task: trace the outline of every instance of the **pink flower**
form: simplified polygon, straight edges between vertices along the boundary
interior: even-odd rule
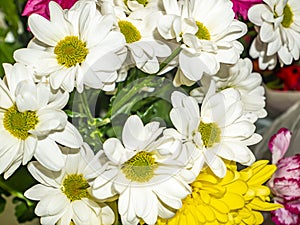
[[[256,4],[262,3],[262,0],[231,0],[233,3],[233,9],[236,15],[236,18],[241,15],[244,20],[248,20],[248,11],[250,7]]]
[[[28,0],[24,9],[22,16],[29,16],[34,13],[38,14],[48,19],[50,18],[49,7],[48,8],[49,3],[51,0]],[[63,9],[69,9],[74,5],[77,0],[52,0],[54,1],[58,3]]]
[[[282,128],[270,139],[269,146],[270,150],[272,153],[272,163],[277,165],[277,170],[272,177],[268,183],[269,186],[274,196],[274,201],[283,205],[283,208],[277,210],[272,212],[272,220],[278,225],[300,225],[300,158],[300,153],[294,156],[288,157],[284,157],[284,155],[288,149],[290,142],[291,137],[291,133],[287,128]]]
[[[284,128],[281,128],[276,134],[272,136],[269,142],[269,148],[272,154],[272,163],[275,164],[284,156],[289,146],[291,137],[291,133],[288,129]]]

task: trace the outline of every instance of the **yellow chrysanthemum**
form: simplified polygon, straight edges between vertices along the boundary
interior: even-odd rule
[[[260,211],[267,211],[276,210],[282,206],[269,202],[270,191],[268,187],[263,185],[272,175],[276,169],[275,165],[268,165],[268,160],[261,160],[256,162],[251,166],[238,172],[236,162],[226,162],[227,168],[227,172],[225,178],[217,178],[209,168],[204,169],[199,175],[194,183],[191,184],[193,190],[191,195],[183,200],[183,207],[177,211],[176,215],[172,218],[167,220],[162,219],[158,219],[157,225],[199,225],[203,224],[208,225],[214,225],[223,224],[225,225],[240,224],[254,225],[263,223],[263,217]]]

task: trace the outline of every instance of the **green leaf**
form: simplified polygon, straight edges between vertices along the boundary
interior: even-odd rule
[[[22,199],[18,198],[14,198],[12,202],[15,204],[16,204],[15,211],[15,216],[16,216],[19,223],[22,223],[33,220],[36,216],[34,212],[35,206],[35,204],[28,206],[26,202]]]
[[[6,197],[10,196],[10,193],[5,190],[6,189],[0,188],[0,213],[1,213],[5,210],[6,200],[4,197],[5,195]]]
[[[0,3],[0,8],[3,12],[5,15],[5,19],[7,20],[8,26],[13,33],[16,38],[17,36],[19,17],[19,13],[16,5],[14,1],[12,0],[7,0],[5,1],[1,0]]]
[[[182,88],[178,88],[174,87],[172,81],[166,78],[157,76],[149,76],[145,78],[140,78],[132,82],[118,91],[111,106],[111,118],[113,126],[120,125],[124,125],[125,121],[129,115],[137,114],[143,118],[144,123],[152,120],[161,119],[166,123],[170,125],[169,112],[171,108],[171,95],[173,91],[178,91],[185,92]]]
[[[14,63],[13,52],[17,49],[21,47],[21,44],[17,42],[15,43],[8,43],[1,41],[0,42],[0,65],[1,63],[0,72],[0,77],[3,77],[4,73],[4,71],[2,65],[4,63]]]
[[[2,196],[1,194],[0,196],[0,213],[2,213],[4,211],[6,203],[6,201]]]

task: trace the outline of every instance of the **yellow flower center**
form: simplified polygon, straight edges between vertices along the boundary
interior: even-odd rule
[[[197,24],[198,29],[197,33],[195,35],[198,39],[203,40],[210,40],[211,37],[210,36],[209,30],[205,27],[203,23],[196,21],[196,26]]]
[[[216,123],[204,123],[201,121],[199,126],[198,129],[201,135],[204,146],[208,148],[213,146],[216,143],[220,143],[221,131],[220,129]]]
[[[82,174],[72,174],[70,175],[69,175],[64,179],[63,184],[62,190],[63,192],[67,197],[70,201],[81,200],[82,198],[86,198],[90,196],[89,195],[87,189],[88,188],[90,187],[87,181],[83,176]]]
[[[294,16],[290,6],[288,5],[286,5],[283,11],[283,19],[281,23],[283,27],[287,28],[290,27],[290,26],[293,22],[293,16]]]
[[[74,66],[78,63],[80,64],[85,60],[88,53],[88,49],[86,47],[86,43],[80,40],[79,40],[77,36],[68,36],[63,39],[63,40],[59,41],[55,47],[54,52],[56,55],[57,60],[58,64],[62,65],[68,68]]]
[[[14,105],[11,107],[5,112],[3,121],[4,127],[6,130],[10,132],[10,134],[19,139],[24,140],[31,134],[27,132],[30,130],[34,130],[38,122],[38,118],[36,114],[36,112],[32,111],[19,112],[16,106],[17,105]]]
[[[154,173],[154,171],[157,167],[157,163],[156,163],[154,158],[150,153],[143,151],[142,151],[138,153],[133,157],[126,162],[124,164],[122,170],[126,178],[132,181],[143,183],[143,182],[147,182],[153,177]]]
[[[141,39],[141,35],[139,31],[131,22],[125,21],[119,21],[118,23],[120,30],[120,31],[125,37],[126,43],[132,43],[140,40]]]

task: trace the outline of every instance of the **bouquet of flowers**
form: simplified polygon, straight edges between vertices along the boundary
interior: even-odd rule
[[[3,176],[0,187],[4,194],[12,194],[21,202],[16,212],[20,221],[37,216],[42,224],[49,225],[122,224],[126,225],[147,224],[169,225],[200,224],[261,224],[265,220],[260,212],[279,209],[282,205],[272,201],[269,187],[265,184],[276,170],[276,165],[269,165],[267,160],[256,160],[249,146],[259,143],[263,137],[255,132],[257,119],[266,117],[264,90],[261,75],[253,70],[252,59],[258,59],[258,67],[262,70],[290,64],[299,59],[300,7],[295,0],[236,1],[222,0],[126,0],[108,0],[48,1],[28,0],[23,14],[28,16],[28,30],[33,34],[27,46],[13,51],[14,64],[3,63],[5,76],[0,82],[0,172]],[[23,173],[33,177],[21,191],[10,184],[23,168]],[[247,46],[244,38],[252,36],[251,45]],[[252,58],[240,57],[247,52]],[[30,210],[35,211],[30,218]]]

